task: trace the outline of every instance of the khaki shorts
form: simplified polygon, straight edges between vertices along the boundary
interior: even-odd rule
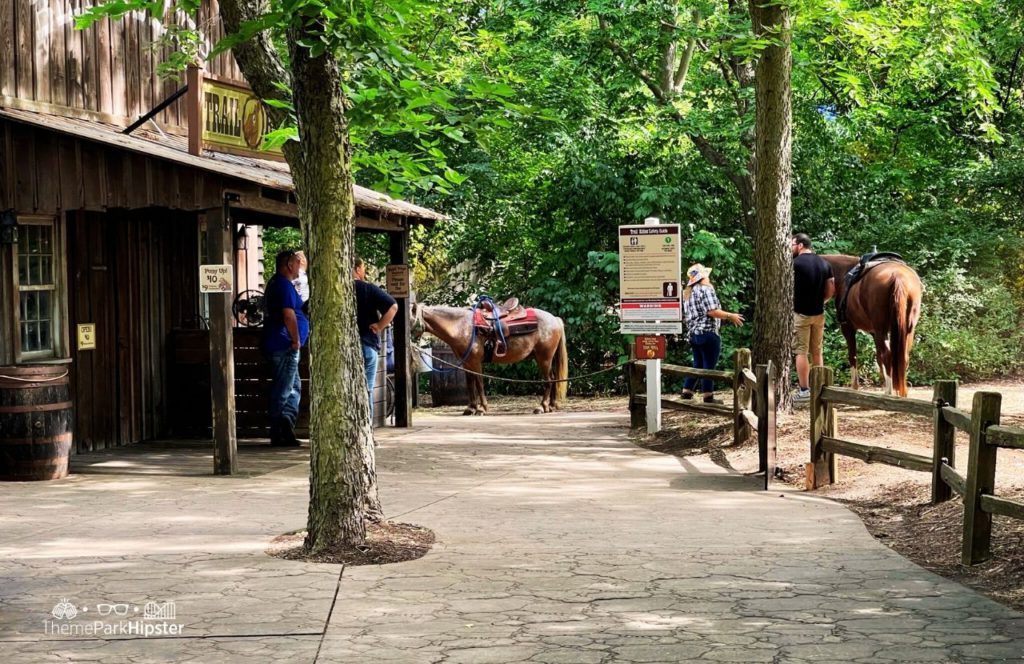
[[[813,358],[822,352],[825,319],[824,315],[810,316],[794,313],[794,326],[793,353],[799,355],[808,355]]]

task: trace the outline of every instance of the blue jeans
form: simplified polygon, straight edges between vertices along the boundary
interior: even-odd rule
[[[290,349],[266,354],[271,367],[272,381],[269,414],[272,423],[286,419],[294,426],[299,414],[299,406],[301,394],[301,383],[298,369],[299,365],[300,351]]]
[[[374,392],[376,373],[377,375],[379,351],[371,346],[366,345],[362,345],[363,354],[369,398],[369,411],[371,423],[373,421],[374,401]]]
[[[692,336],[690,340],[693,354],[693,367],[700,369],[714,369],[720,356],[721,348],[721,337],[712,331]],[[713,381],[709,378],[700,379],[702,392],[707,393],[713,392]],[[684,382],[684,390],[693,391],[698,379],[689,376]]]

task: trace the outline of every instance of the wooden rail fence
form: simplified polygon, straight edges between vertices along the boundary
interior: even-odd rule
[[[735,356],[735,367],[733,371],[699,369],[679,365],[662,364],[662,375],[678,379],[693,378],[707,378],[729,385],[733,394],[733,404],[703,403],[697,391],[691,400],[674,395],[664,395],[661,400],[661,408],[701,413],[730,418],[733,424],[733,444],[739,444],[747,440],[756,431],[759,453],[759,472],[764,474],[764,489],[768,489],[775,475],[776,461],[776,405],[775,396],[776,372],[773,364],[759,365],[752,371],[750,349],[738,349]],[[646,382],[643,362],[634,362],[626,366],[630,400],[631,428],[637,429],[646,427]]]
[[[807,465],[807,488],[812,489],[837,480],[836,455],[843,455],[861,459],[869,463],[881,463],[932,474],[932,503],[937,504],[950,499],[954,493],[962,497],[964,507],[962,561],[966,565],[977,564],[991,557],[992,514],[1024,520],[1024,503],[995,496],[995,477],[998,448],[1024,449],[1024,428],[1000,425],[1001,395],[992,391],[975,393],[970,412],[957,408],[957,381],[939,381],[934,384],[932,401],[908,399],[865,393],[834,386],[832,370],[825,367],[813,367],[811,373],[810,436],[811,440],[810,461]],[[839,438],[835,403],[931,418],[933,425],[933,454],[928,456],[847,441]],[[957,469],[955,461],[955,434],[957,430],[968,433],[970,441],[966,476]]]

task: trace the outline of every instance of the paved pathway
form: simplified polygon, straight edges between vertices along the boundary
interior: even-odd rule
[[[271,536],[303,526],[307,485],[304,452],[246,447],[241,462],[247,476],[209,478],[210,457],[193,446],[148,446],[79,458],[78,475],[57,484],[0,484],[0,651],[4,662],[313,662],[460,663],[807,662],[1024,662],[1024,616],[910,564],[871,539],[857,518],[841,507],[797,492],[759,492],[755,480],[738,476],[701,457],[678,459],[637,449],[627,442],[624,414],[566,414],[536,417],[418,417],[416,430],[384,433],[378,453],[383,500],[392,518],[431,527],[440,542],[420,561],[380,567],[346,568],[281,561],[261,554]],[[181,636],[146,639],[134,634],[78,635],[45,634],[46,625],[133,622],[134,608],[173,600]],[[82,611],[72,620],[52,618],[51,612],[63,597]],[[127,605],[128,617],[97,616],[98,604]]]

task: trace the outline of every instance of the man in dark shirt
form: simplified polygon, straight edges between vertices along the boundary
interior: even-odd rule
[[[362,259],[356,257],[353,271],[357,309],[357,322],[362,348],[365,366],[371,421],[373,417],[373,395],[380,348],[380,332],[389,325],[397,313],[398,307],[396,300],[381,288],[365,280],[366,266]]]
[[[796,357],[796,369],[800,388],[794,397],[795,402],[810,400],[809,380],[810,360],[817,366],[823,365],[824,304],[834,295],[835,289],[834,277],[830,265],[812,250],[812,241],[808,235],[800,233],[793,236],[792,243],[794,278],[794,331],[793,350]]]
[[[299,444],[293,431],[298,417],[301,392],[299,373],[300,348],[305,344],[309,333],[309,323],[302,309],[302,301],[292,281],[299,276],[300,258],[292,251],[283,251],[276,256],[276,272],[265,288],[265,298],[266,320],[263,332],[262,347],[270,365],[272,377],[269,412],[271,431],[271,445],[295,446]]]

